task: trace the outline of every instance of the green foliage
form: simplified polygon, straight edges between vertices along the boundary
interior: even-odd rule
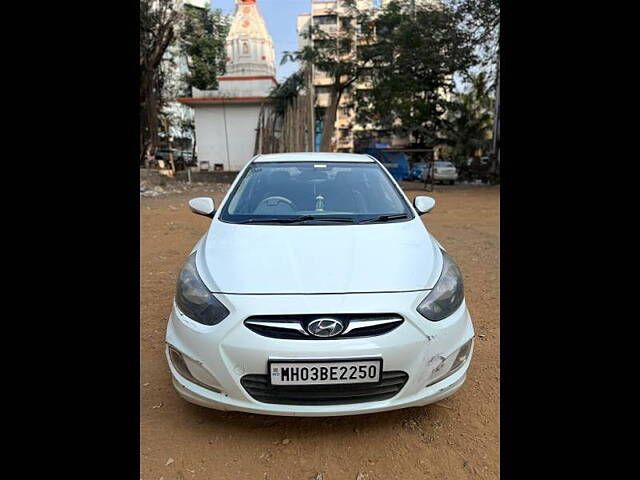
[[[490,149],[495,103],[491,88],[489,87],[486,73],[483,72],[470,77],[471,89],[467,92],[456,93],[454,101],[450,104],[443,127],[441,142],[451,147],[451,154],[452,160],[463,160],[475,155],[477,150],[482,149],[485,153]]]
[[[366,47],[371,64],[370,73],[372,88],[357,91],[358,121],[371,123],[379,129],[389,129],[398,134],[414,136],[416,143],[431,148],[438,143],[439,133],[444,125],[444,115],[449,105],[449,96],[454,86],[453,77],[455,73],[465,71],[476,62],[470,35],[461,28],[455,12],[447,7],[418,6],[413,10],[398,2],[391,2],[378,17],[369,22],[376,33],[376,42]]]
[[[225,41],[230,27],[229,22],[220,9],[212,10],[208,8],[201,8],[185,5],[184,20],[180,33],[180,52],[186,59],[188,71],[183,77],[187,90],[186,95],[190,94],[191,86],[203,90],[216,89],[218,85],[217,77],[224,74],[226,66],[226,52]]]

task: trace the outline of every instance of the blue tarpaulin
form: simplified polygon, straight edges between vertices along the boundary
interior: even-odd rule
[[[389,145],[385,144],[375,144],[375,147],[370,147],[365,150],[365,153],[372,156],[382,163],[396,180],[408,180],[410,175],[409,168],[409,163],[407,155],[403,152],[385,151],[384,149],[389,148]]]

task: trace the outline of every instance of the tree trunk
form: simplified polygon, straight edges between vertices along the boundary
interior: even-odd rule
[[[144,166],[145,168],[149,168],[147,158],[147,154],[144,135],[144,119],[140,118],[141,123],[140,127],[139,138],[139,152],[140,158],[139,160],[140,166]]]
[[[142,138],[141,143],[145,145],[144,154],[148,153],[155,156],[158,144],[158,125],[159,93],[156,85],[158,69],[165,52],[175,37],[174,24],[179,14],[170,3],[163,3],[159,5],[160,11],[156,13],[159,18],[158,23],[154,25],[153,40],[148,53],[141,61],[140,68],[141,77],[140,88],[140,94],[145,122],[140,125]]]
[[[336,82],[332,87],[330,94],[330,98],[329,105],[326,110],[323,119],[323,131],[321,139],[320,148],[320,152],[331,152],[331,143],[335,130],[335,124],[339,102],[342,94],[342,92],[338,87]]]
[[[147,76],[145,79],[145,111],[146,127],[148,139],[147,143],[150,154],[155,155],[158,143],[158,101],[154,85],[154,78]]]
[[[192,147],[192,152],[191,161],[192,163],[195,162],[196,158],[196,140],[197,142],[196,134],[195,125],[194,125],[192,133],[193,138]],[[196,161],[196,165],[197,167],[197,163]]]

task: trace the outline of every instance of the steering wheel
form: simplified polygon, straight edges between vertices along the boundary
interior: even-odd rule
[[[283,203],[290,207],[294,211],[297,209],[294,203],[290,200],[285,197],[281,196],[269,196],[271,197],[264,198],[257,206],[255,210],[258,210],[265,206],[273,207]]]

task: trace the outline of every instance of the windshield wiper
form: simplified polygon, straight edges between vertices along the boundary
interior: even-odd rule
[[[358,224],[369,223],[382,222],[386,222],[398,219],[408,218],[409,216],[406,214],[397,214],[393,215],[383,215],[373,218],[363,220],[357,223],[360,223]]]
[[[297,222],[298,220],[294,218],[251,218],[244,221],[238,222],[243,224],[252,223],[288,223]]]
[[[340,222],[347,223],[353,223],[355,219],[346,217],[333,217],[321,216],[305,215],[299,217],[294,220],[297,221],[308,221],[306,220],[323,221]]]
[[[261,218],[253,218],[240,222],[244,224],[247,223],[297,223],[306,221],[310,220],[319,221],[342,222],[343,223],[352,223],[355,221],[351,218],[331,217],[321,216],[303,215],[303,216],[292,218],[269,218],[265,219]]]

